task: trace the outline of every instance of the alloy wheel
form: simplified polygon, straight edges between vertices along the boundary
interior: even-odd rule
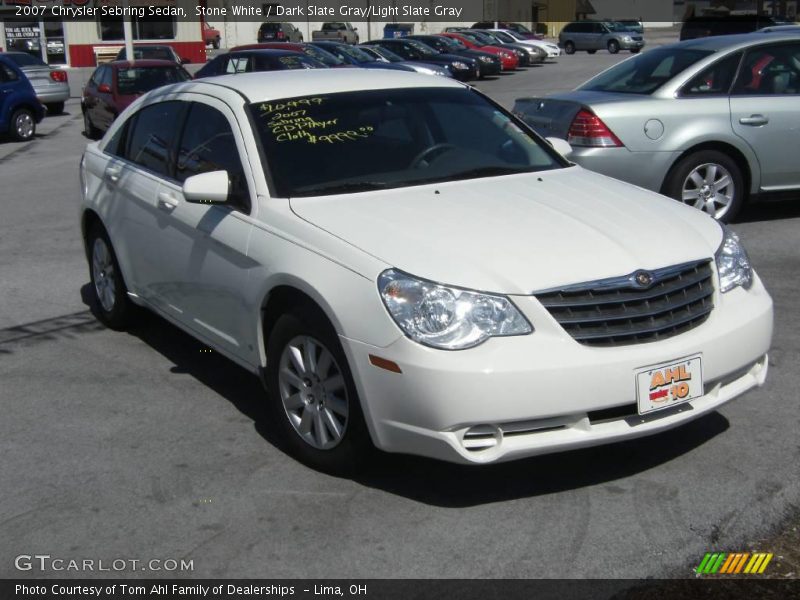
[[[349,406],[345,382],[342,372],[333,355],[320,341],[310,336],[302,335],[294,338],[286,345],[281,354],[278,373],[278,387],[285,413],[297,434],[308,444],[317,449],[328,450],[338,445],[344,437],[348,422]]]
[[[707,213],[717,219],[724,217],[729,210],[735,196],[735,188],[732,176],[723,166],[715,163],[705,163],[694,168],[685,179],[682,188],[681,198],[683,202]]]
[[[14,123],[17,134],[20,139],[27,139],[33,136],[35,124],[32,115],[27,112],[20,112],[17,116]]]
[[[97,297],[104,311],[110,312],[114,309],[116,298],[115,271],[111,254],[104,240],[98,237],[94,242],[92,252],[92,265],[94,284]]]

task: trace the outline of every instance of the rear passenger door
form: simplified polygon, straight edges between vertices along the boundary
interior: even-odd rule
[[[778,191],[800,188],[800,119],[800,41],[777,43],[751,48],[746,54],[730,97],[731,124],[736,134],[745,140],[755,152],[761,168],[760,188],[764,191]]]
[[[158,290],[174,316],[189,328],[228,352],[247,361],[254,351],[254,329],[246,317],[254,313],[245,306],[245,291],[249,270],[254,264],[246,252],[252,226],[250,214],[255,202],[253,177],[247,161],[241,132],[234,114],[227,105],[216,99],[198,96],[195,101],[187,102],[186,118],[176,145],[174,174],[160,185],[158,196],[158,234],[161,247],[167,249],[161,259],[167,277]],[[222,169],[228,172],[231,194],[229,203],[222,205],[187,203],[182,192],[182,184],[189,176]]]

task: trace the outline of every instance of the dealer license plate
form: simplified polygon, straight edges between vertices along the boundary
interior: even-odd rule
[[[679,361],[650,366],[639,370],[636,374],[638,409],[638,414],[645,414],[671,407],[699,397],[704,394],[701,356],[697,355],[685,358]]]

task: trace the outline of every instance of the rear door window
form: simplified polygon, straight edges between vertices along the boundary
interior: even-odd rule
[[[742,52],[737,52],[716,62],[691,79],[679,92],[680,96],[685,97],[728,95],[742,57]]]
[[[185,108],[185,103],[177,101],[168,101],[147,106],[136,113],[127,136],[127,148],[124,156],[132,162],[159,175],[172,178],[174,145]]]
[[[733,91],[733,95],[793,95],[800,94],[800,43],[783,43],[752,49],[747,52],[741,68]]]

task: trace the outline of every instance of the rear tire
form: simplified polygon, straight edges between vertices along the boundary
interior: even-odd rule
[[[55,103],[49,103],[45,105],[48,111],[48,115],[59,115],[63,113],[65,104],[64,102],[57,102]]]
[[[329,473],[347,475],[354,473],[362,461],[372,454],[373,449],[349,366],[335,331],[318,309],[299,307],[292,312],[279,317],[272,328],[267,343],[266,383],[269,407],[280,434],[291,454],[308,466]]]
[[[617,41],[612,39],[608,41],[607,48],[609,53],[613,54],[617,54],[619,51],[620,47],[618,42]]]
[[[564,43],[564,50],[565,54],[570,54],[570,55],[575,53],[575,46],[573,42],[572,41],[568,41]]]
[[[111,329],[120,331],[125,330],[130,323],[135,309],[127,294],[127,289],[112,245],[104,227],[98,223],[91,227],[86,239],[87,243],[94,313],[102,323]]]
[[[735,218],[743,206],[746,195],[743,175],[737,163],[725,153],[715,150],[703,150],[688,155],[675,164],[668,174],[665,189],[667,195],[683,203],[701,210],[721,222],[726,223]]]
[[[10,135],[13,140],[22,142],[31,140],[35,137],[36,123],[34,115],[30,109],[24,108],[19,108],[12,115],[10,121],[11,126],[9,130]]]

